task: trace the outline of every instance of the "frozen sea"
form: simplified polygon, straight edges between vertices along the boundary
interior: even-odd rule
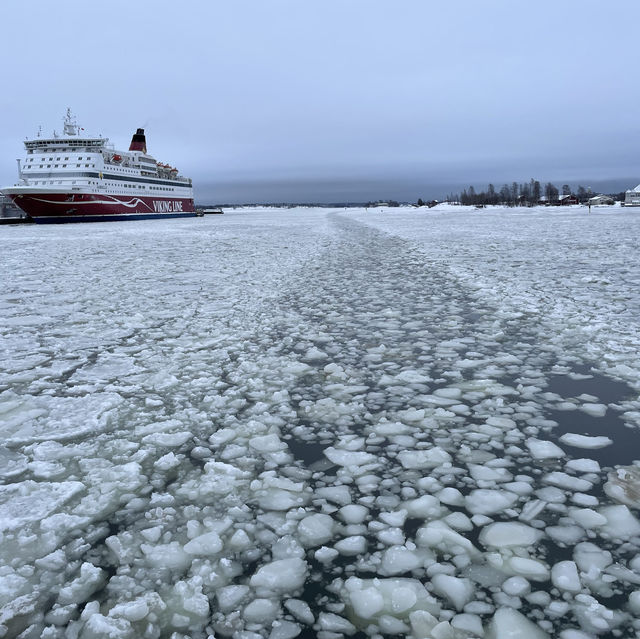
[[[0,233],[0,638],[41,639],[136,639],[408,637],[442,639],[576,639],[640,637],[640,209],[441,209],[240,209],[199,219],[3,228]]]

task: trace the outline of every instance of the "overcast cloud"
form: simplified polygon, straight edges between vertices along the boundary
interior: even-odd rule
[[[186,0],[182,2],[114,0],[104,4],[75,0],[3,0],[3,76],[0,181],[6,185],[16,181],[15,158],[23,156],[22,141],[42,124],[44,133],[60,128],[65,109],[70,106],[87,132],[108,136],[117,148],[126,147],[135,128],[145,126],[149,150],[157,159],[174,164],[193,179],[198,202],[362,201],[390,197],[406,200],[439,197],[466,184],[481,186],[534,178],[623,189],[640,183],[640,136],[637,25],[640,20],[639,0],[488,1],[368,0]]]

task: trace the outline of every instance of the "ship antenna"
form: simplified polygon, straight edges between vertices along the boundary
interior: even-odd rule
[[[72,136],[77,134],[77,124],[75,119],[72,115],[70,108],[67,108],[66,115],[64,119],[64,134]]]
[[[37,137],[40,138],[41,136],[42,131],[42,127],[41,124],[38,128]]]

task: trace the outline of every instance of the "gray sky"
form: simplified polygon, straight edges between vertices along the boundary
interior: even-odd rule
[[[640,91],[637,34],[640,12],[639,0],[482,0],[254,0],[112,1],[97,4],[83,0],[2,0],[3,45],[0,180],[4,186],[17,180],[15,158],[23,156],[22,141],[42,124],[44,133],[60,128],[65,109],[71,107],[86,132],[107,135],[117,147],[126,148],[136,127],[145,126],[150,153],[193,178],[197,202],[324,201],[437,198],[463,186],[537,179],[627,188],[640,183]]]

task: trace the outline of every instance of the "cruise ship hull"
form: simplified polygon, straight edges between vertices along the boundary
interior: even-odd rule
[[[196,217],[196,212],[193,199],[179,197],[167,198],[154,196],[110,195],[98,193],[25,192],[24,187],[4,189],[4,193],[10,197],[14,203],[37,223],[92,222],[183,217]]]

